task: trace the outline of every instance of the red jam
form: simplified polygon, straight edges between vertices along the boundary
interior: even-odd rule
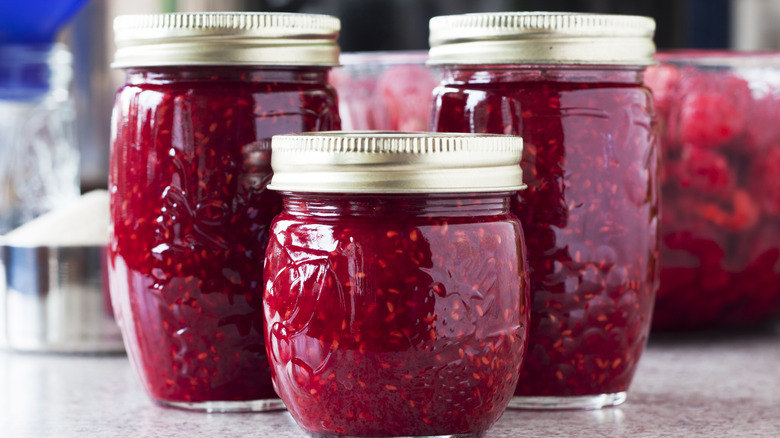
[[[663,218],[661,223],[662,259],[661,281],[654,314],[653,329],[662,330],[698,329],[761,323],[775,319],[780,315],[780,135],[780,99],[776,96],[780,86],[775,77],[779,58],[775,55],[764,54],[738,55],[719,52],[684,52],[660,55],[661,64],[648,70],[645,80],[653,91],[662,126],[661,147],[664,165],[662,175]],[[765,65],[775,65],[771,73]]]
[[[271,218],[282,209],[278,194],[265,190],[270,178],[270,137],[277,134],[340,128],[335,93],[326,82],[327,68],[171,67],[128,70],[128,82],[117,94],[113,123],[113,146],[110,165],[111,213],[113,228],[109,250],[111,292],[131,359],[152,399],[168,404],[219,401],[242,401],[275,398],[264,343],[262,309],[262,266]]]
[[[527,343],[528,299],[524,246],[519,221],[508,212],[509,193],[476,195],[336,195],[285,193],[285,210],[273,222],[266,260],[266,334],[275,387],[297,423],[314,436],[431,436],[461,434],[480,436],[498,420],[511,398]]]
[[[646,343],[656,288],[658,201],[656,187],[657,164],[652,103],[648,90],[641,85],[640,69],[618,68],[578,69],[562,67],[547,69],[456,66],[445,70],[445,80],[435,91],[434,131],[521,134],[525,145],[522,166],[528,189],[513,199],[512,211],[519,217],[525,230],[529,259],[532,303],[529,348],[515,395],[519,396],[580,396],[626,392]]]

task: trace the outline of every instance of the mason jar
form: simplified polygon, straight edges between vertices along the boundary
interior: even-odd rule
[[[275,388],[300,427],[317,437],[358,436],[480,436],[499,419],[512,396],[526,347],[529,315],[525,248],[520,223],[509,210],[510,196],[523,187],[519,163],[523,140],[515,136],[381,132],[337,132],[273,137],[273,179],[270,188],[281,192],[285,206],[272,225],[265,266],[265,296],[266,340]]]
[[[131,360],[148,394],[157,403],[181,408],[210,411],[262,410],[283,407],[273,389],[263,338],[262,297],[262,268],[270,221],[281,208],[280,196],[265,189],[271,178],[270,137],[281,133],[339,129],[336,94],[326,80],[330,66],[337,64],[339,20],[330,16],[262,13],[199,13],[131,16],[119,16],[114,23],[117,48],[114,67],[126,70],[127,82],[117,93],[113,115],[109,181],[111,220],[109,252],[109,277],[112,299]]]
[[[511,406],[540,409],[575,408],[597,408],[623,403],[648,336],[658,275],[658,161],[655,114],[650,93],[642,84],[644,68],[652,62],[654,21],[647,17],[567,13],[523,12],[475,14],[434,17],[430,23],[430,64],[440,67],[444,78],[434,93],[433,131],[521,134],[525,142],[522,165],[528,190],[513,197],[511,211],[519,217],[527,235],[532,300],[529,350]]]

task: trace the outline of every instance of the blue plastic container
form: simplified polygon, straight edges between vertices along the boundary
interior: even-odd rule
[[[0,44],[19,43],[27,44],[52,43],[55,39],[58,31],[74,16],[87,0],[3,0],[0,4]]]

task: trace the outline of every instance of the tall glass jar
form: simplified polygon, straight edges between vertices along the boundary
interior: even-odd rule
[[[161,404],[195,410],[218,411],[264,410],[283,406],[273,391],[262,331],[262,268],[270,221],[281,208],[281,198],[265,189],[271,177],[270,137],[277,134],[339,128],[336,93],[327,82],[328,67],[337,63],[339,20],[319,15],[225,13],[221,14],[174,14],[118,17],[114,23],[118,48],[114,65],[127,71],[127,84],[118,91],[113,114],[109,185],[111,194],[111,229],[109,249],[109,280],[114,307],[132,363],[151,398]]]
[[[369,132],[312,134],[274,137],[272,165],[275,173],[270,188],[283,191],[284,209],[272,224],[265,266],[265,293],[266,341],[276,389],[300,427],[317,437],[355,436],[480,436],[499,419],[512,396],[526,347],[529,315],[525,249],[520,222],[509,211],[510,196],[523,186],[519,162],[523,143],[519,137],[480,135],[450,135]]]
[[[642,84],[643,67],[652,62],[654,21],[646,17],[558,13],[502,13],[435,17],[431,22],[430,63],[440,66],[445,78],[435,92],[433,127],[434,131],[503,133],[524,136],[525,147],[522,165],[529,189],[513,199],[512,210],[520,219],[527,234],[532,297],[529,351],[511,407],[532,408],[596,408],[623,403],[647,339],[658,276],[658,219],[657,158],[654,111],[649,91]]]

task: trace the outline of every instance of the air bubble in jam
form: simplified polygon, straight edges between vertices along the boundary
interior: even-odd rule
[[[522,164],[527,190],[513,200],[512,210],[522,221],[528,248],[532,299],[529,349],[515,395],[525,397],[564,397],[623,393],[628,389],[647,339],[656,288],[658,245],[654,229],[658,213],[657,168],[652,101],[648,90],[641,85],[641,69],[628,68],[579,70],[565,65],[548,69],[477,66],[444,67],[444,80],[435,92],[433,130],[443,132],[505,133],[523,136],[525,147]]]
[[[339,128],[335,93],[326,82],[326,69],[299,69],[218,67],[170,67],[128,70],[128,82],[117,94],[113,125],[113,145],[110,166],[112,232],[110,246],[110,278],[112,293],[130,356],[149,394],[155,401],[178,405],[275,399],[263,338],[262,295],[262,268],[270,221],[281,208],[280,196],[265,189],[271,177],[270,158],[270,137],[276,134]]]
[[[498,420],[512,396],[526,346],[529,315],[524,247],[519,222],[508,211],[508,195],[380,195],[374,196],[285,193],[285,210],[274,220],[266,260],[265,308],[267,345],[274,375],[274,385],[298,424],[315,436],[433,436],[457,434],[480,436]]]

